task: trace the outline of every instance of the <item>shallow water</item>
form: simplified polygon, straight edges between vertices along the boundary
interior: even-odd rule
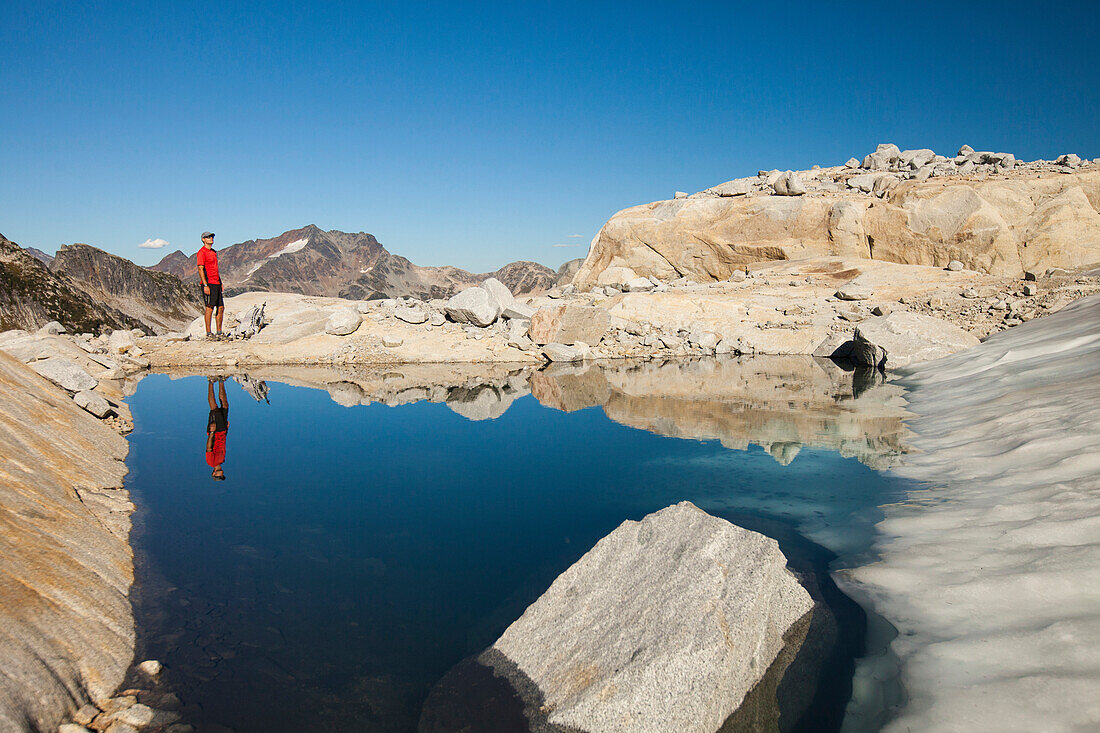
[[[853,562],[867,551],[879,506],[900,495],[903,485],[870,467],[890,465],[901,449],[901,413],[889,387],[865,385],[832,365],[804,359],[656,364],[542,372],[413,368],[390,372],[272,371],[224,383],[230,408],[223,481],[212,480],[204,453],[209,406],[207,377],[150,375],[129,400],[135,417],[128,483],[136,502],[139,655],[164,661],[167,685],[183,698],[187,722],[245,730],[415,730],[430,689],[457,663],[489,646],[560,573],[618,524],[683,500],[779,539],[797,571],[819,575],[841,627],[841,652],[829,658],[809,719],[815,731],[836,728],[850,690],[852,657],[858,655],[864,619],[824,576],[827,567]]]

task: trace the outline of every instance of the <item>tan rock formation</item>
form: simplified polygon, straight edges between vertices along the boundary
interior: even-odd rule
[[[55,730],[64,717],[86,702],[106,699],[122,681],[133,655],[134,625],[128,594],[133,578],[133,559],[128,543],[132,505],[122,487],[128,445],[122,437],[80,408],[64,392],[6,353],[0,353],[0,534],[0,718],[0,730]]]
[[[1018,276],[1024,271],[1054,267],[1072,268],[1100,261],[1100,168],[1093,165],[1061,173],[1046,173],[1024,168],[983,178],[958,176],[898,182],[880,198],[839,184],[801,196],[698,194],[689,198],[655,202],[619,211],[598,233],[574,282],[581,290],[595,285],[604,269],[627,266],[639,275],[669,281],[683,276],[702,282],[728,279],[733,272],[753,262],[807,258],[827,255],[941,267],[959,259],[967,268],[995,275]],[[851,173],[845,169],[822,169],[814,174],[828,173],[843,183]]]

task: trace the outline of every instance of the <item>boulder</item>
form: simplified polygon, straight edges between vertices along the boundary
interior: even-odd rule
[[[47,323],[37,331],[36,335],[40,336],[53,335],[57,335],[66,333],[66,329],[62,324],[57,321],[51,321]]]
[[[456,294],[447,301],[444,310],[447,316],[457,323],[466,323],[480,327],[487,327],[497,320],[501,313],[499,304],[488,291],[481,287],[470,287]]]
[[[932,360],[976,346],[980,341],[977,337],[946,321],[926,315],[904,311],[898,311],[883,317],[870,318],[860,323],[856,331],[857,346],[861,341],[883,349],[885,364],[892,368],[902,368],[914,363]],[[853,362],[870,365],[870,358],[858,360],[853,355]]]
[[[355,332],[359,327],[362,321],[362,317],[358,310],[353,308],[346,308],[337,311],[330,316],[326,322],[324,330],[328,334],[340,336],[348,335]]]
[[[605,309],[591,306],[569,305],[559,305],[540,308],[532,317],[528,335],[535,344],[541,345],[556,343],[569,345],[579,341],[593,345],[600,342],[610,326],[610,315]]]
[[[963,263],[957,260],[951,260],[948,265],[946,269],[950,271],[962,271],[965,267]]]
[[[51,357],[33,362],[29,365],[37,373],[66,390],[72,392],[79,392],[93,389],[98,385],[98,381],[70,360],[63,357]]]
[[[134,339],[133,335],[130,331],[120,330],[115,330],[110,335],[108,341],[108,350],[112,353],[123,353],[133,347],[134,343]]]
[[[505,285],[495,278],[489,278],[482,282],[480,287],[488,292],[490,297],[490,301],[496,304],[499,313],[502,313],[504,309],[517,303],[512,293]]]
[[[901,152],[899,156],[901,163],[907,166],[912,170],[916,170],[929,163],[935,158],[935,152],[930,149],[919,149],[915,150],[906,150]]]
[[[875,152],[865,157],[862,163],[862,167],[866,169],[879,171],[890,170],[895,164],[899,162],[901,152],[897,146],[893,144],[879,144]]]
[[[639,277],[631,279],[623,284],[623,292],[646,292],[654,289],[654,284],[649,278]]]
[[[860,161],[853,157],[849,158],[844,167],[850,169],[855,169],[860,167]]]
[[[101,419],[106,417],[111,414],[112,408],[105,398],[95,392],[88,390],[83,390],[76,393],[73,397],[73,401],[79,406],[96,417]]]
[[[884,348],[869,341],[860,334],[857,329],[854,340],[841,346],[834,354],[841,354],[857,365],[871,367],[877,369],[884,369],[888,355]]]
[[[516,684],[531,709],[548,716],[549,725],[589,731],[628,730],[715,732],[738,707],[786,645],[783,636],[814,609],[813,600],[790,571],[776,541],[709,515],[686,501],[634,521],[625,521],[562,574],[479,659]]]
[[[836,292],[834,297],[844,301],[856,301],[869,299],[873,296],[873,292],[869,289],[862,287],[850,285]]]
[[[751,193],[758,182],[758,177],[731,180],[707,190],[708,193],[716,194],[721,197],[726,197],[743,196]]]
[[[533,307],[517,302],[513,302],[512,304],[504,308],[501,313],[501,317],[511,320],[529,320],[534,315],[535,311]]]
[[[412,324],[421,324],[429,320],[429,316],[423,309],[416,307],[409,307],[401,306],[394,309],[394,317],[404,322]]]

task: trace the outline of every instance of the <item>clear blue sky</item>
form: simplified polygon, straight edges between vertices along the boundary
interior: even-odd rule
[[[547,2],[469,3],[68,3],[6,1],[0,4],[0,231],[21,244],[53,252],[60,244],[84,241],[148,265],[173,249],[197,250],[202,229],[217,231],[220,246],[307,225],[374,233],[390,250],[421,264],[452,264],[483,272],[517,258],[553,265],[585,253],[591,237],[616,210],[768,169],[837,164],[884,141],[952,153],[963,143],[1033,159],[1070,151],[1100,157],[1100,13],[1095,2],[747,3]],[[171,243],[166,249],[139,249],[137,244],[157,237]]]

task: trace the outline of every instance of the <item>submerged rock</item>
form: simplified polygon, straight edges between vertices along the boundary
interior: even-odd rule
[[[588,731],[633,730],[713,732],[737,709],[785,646],[783,635],[811,612],[815,603],[787,567],[776,541],[713,517],[686,501],[634,521],[624,522],[554,581],[550,587],[479,659],[516,684],[529,709],[540,710],[549,724]]]

